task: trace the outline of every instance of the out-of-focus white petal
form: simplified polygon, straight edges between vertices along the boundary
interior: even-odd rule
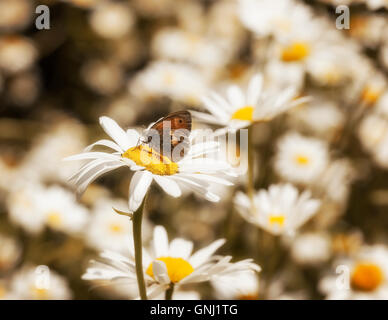
[[[153,178],[151,173],[147,171],[137,171],[133,176],[130,184],[129,191],[129,212],[135,212],[139,208],[149,187],[152,182]]]

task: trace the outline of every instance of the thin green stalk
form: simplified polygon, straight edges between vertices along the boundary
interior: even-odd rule
[[[247,189],[247,193],[253,205],[254,187],[254,156],[253,135],[253,124],[251,124],[248,128],[248,172]]]
[[[135,262],[137,279],[140,298],[143,300],[147,300],[146,288],[144,278],[142,260],[142,236],[141,232],[142,224],[143,208],[144,210],[145,198],[142,203],[138,209],[133,215],[132,221],[133,223],[133,235],[135,255]]]
[[[169,288],[166,290],[165,295],[165,300],[172,300],[172,298],[174,290],[174,283],[171,283]]]

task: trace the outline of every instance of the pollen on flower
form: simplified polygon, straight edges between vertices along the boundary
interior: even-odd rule
[[[160,154],[146,145],[138,145],[140,146],[133,147],[129,149],[124,153],[123,152],[122,157],[129,159],[133,161],[138,165],[143,167],[147,170],[154,174],[159,175],[173,175],[179,172],[178,164],[172,161],[167,157]]]
[[[259,298],[259,294],[257,293],[252,293],[250,294],[243,294],[237,297],[239,301],[240,300],[258,300]]]
[[[303,155],[297,155],[295,158],[295,160],[297,164],[302,166],[307,165],[308,165],[310,161],[308,157]]]
[[[303,60],[306,56],[308,56],[310,52],[310,48],[308,44],[303,42],[295,42],[290,45],[282,49],[281,59],[286,62],[294,62]]]
[[[270,215],[269,217],[269,221],[270,225],[272,225],[276,224],[280,226],[281,228],[284,224],[285,218],[283,215]]]
[[[351,284],[354,289],[364,291],[372,291],[376,289],[383,281],[383,273],[380,267],[372,263],[365,262],[361,262],[356,265],[352,274],[351,279]]]
[[[231,118],[231,119],[247,121],[252,121],[253,119],[253,115],[254,107],[252,106],[246,106],[244,107],[239,109],[235,112],[233,114]]]
[[[194,270],[194,269],[189,262],[188,262],[182,258],[168,257],[162,257],[155,259],[161,261],[165,263],[170,280],[172,283],[176,283],[180,281],[184,278],[191,274]],[[152,263],[148,266],[146,272],[149,276],[154,277]]]

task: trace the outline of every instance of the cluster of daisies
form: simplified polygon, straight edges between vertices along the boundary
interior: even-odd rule
[[[0,299],[140,298],[132,216],[144,209],[142,228],[142,270],[148,299],[166,299],[173,292],[172,299],[388,299],[388,241],[386,230],[388,147],[388,38],[384,31],[388,26],[388,6],[385,0],[222,0],[213,2],[192,0],[59,0],[48,3],[52,16],[50,32],[34,30],[35,8],[31,0],[1,0],[0,8],[0,111],[5,113],[0,122]],[[171,112],[189,110],[194,120],[188,152],[178,162],[157,154],[144,139],[144,126]],[[350,13],[350,29],[336,29],[337,5],[347,5]],[[73,21],[67,29],[55,28],[70,17]]]

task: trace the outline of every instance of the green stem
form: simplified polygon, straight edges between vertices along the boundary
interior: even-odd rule
[[[254,154],[253,139],[252,135],[253,131],[253,124],[251,124],[248,128],[248,174],[247,189],[247,193],[251,201],[251,202],[253,206],[254,188]]]
[[[142,203],[138,209],[133,215],[132,221],[133,223],[133,235],[135,255],[135,262],[137,279],[140,298],[143,300],[147,300],[146,288],[144,278],[142,260],[142,236],[141,232],[142,224],[142,220],[145,198]]]
[[[172,300],[172,298],[174,290],[174,283],[171,283],[169,288],[166,290],[165,295],[165,300]]]

